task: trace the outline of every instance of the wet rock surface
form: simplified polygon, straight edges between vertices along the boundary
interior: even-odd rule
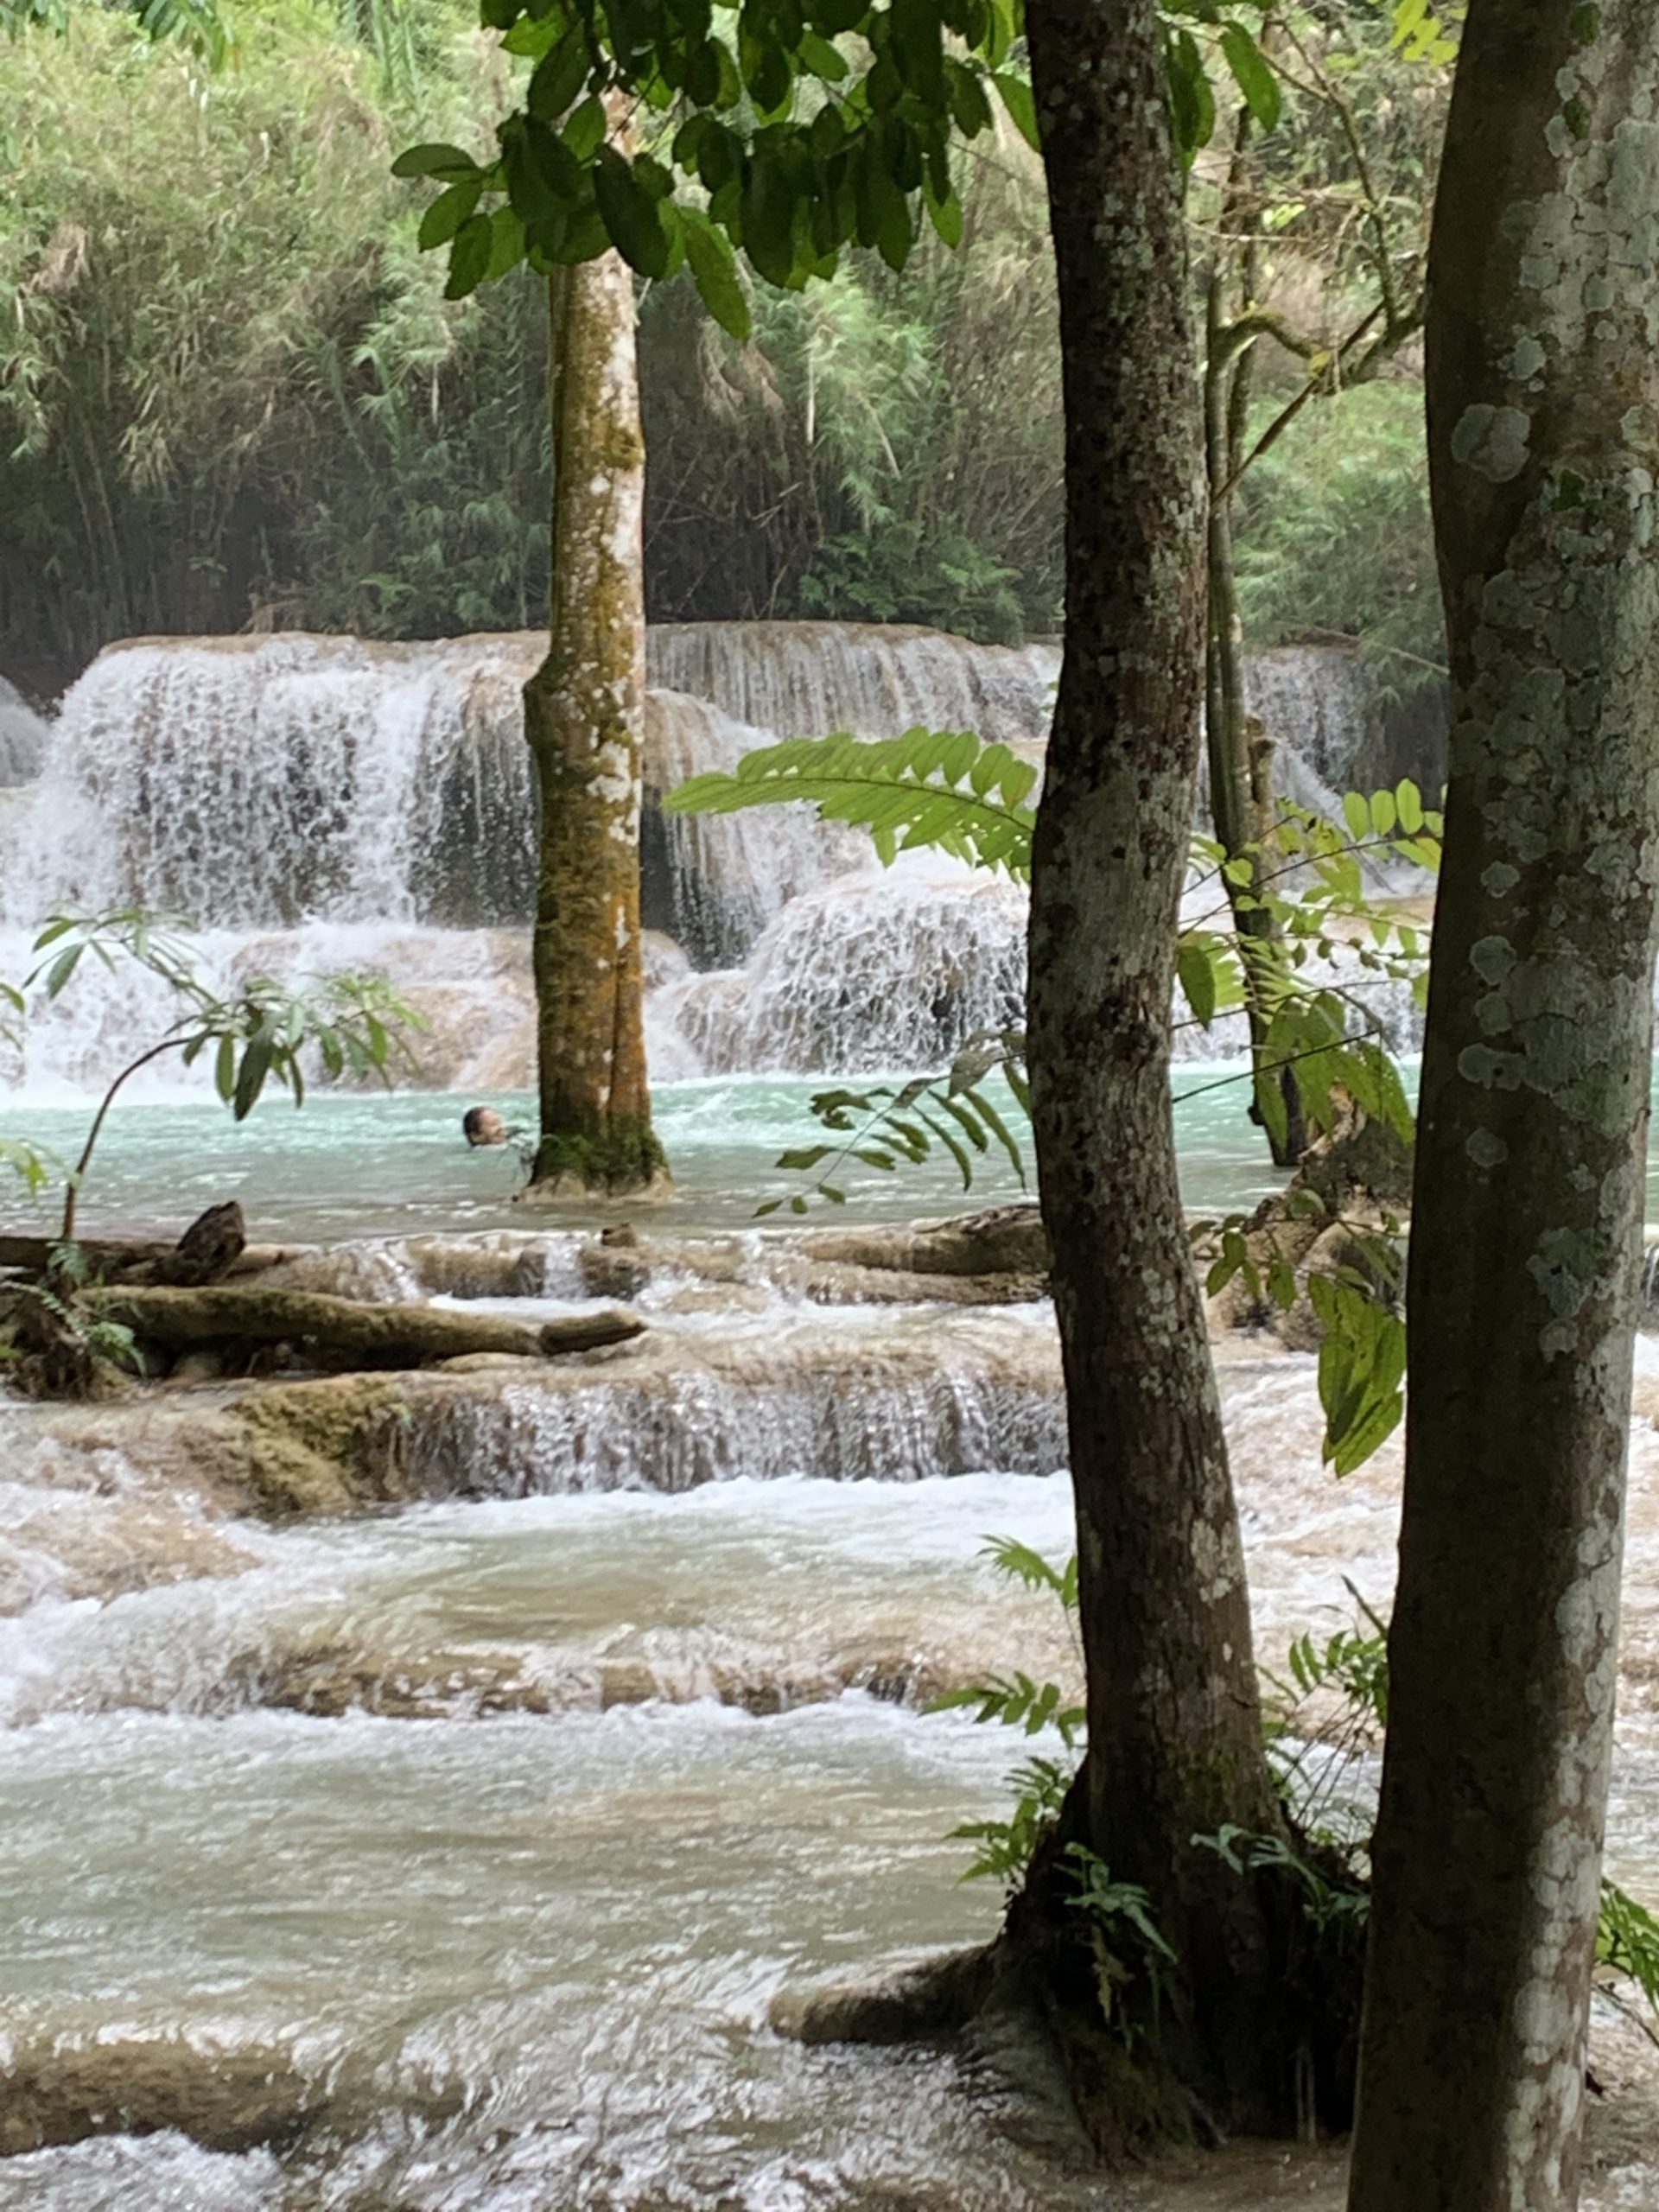
[[[19,2051],[0,2068],[0,2157],[13,2157],[100,2135],[145,2135],[172,2130],[211,2150],[237,2154],[263,2145],[288,2149],[327,2111],[327,2098],[320,2086],[296,2071],[288,2053],[260,2050],[204,2050],[183,2040],[117,2039]]]
[[[727,1292],[784,1293],[824,1304],[1020,1304],[1046,1294],[1047,1243],[1033,1203],[1008,1205],[947,1219],[834,1228],[697,1234],[625,1223],[598,1231],[497,1231],[467,1236],[428,1236],[350,1243],[286,1255],[260,1279],[270,1286],[373,1300],[440,1296],[462,1300],[575,1297],[635,1300],[646,1291],[702,1286]]]
[[[36,1994],[0,2013],[29,2128],[3,2171],[81,2212],[80,2183],[149,2212],[175,2170],[179,2203],[272,2212],[535,2202],[629,2212],[673,2203],[799,2200],[836,2211],[1085,2212],[1103,2185],[1008,2051],[878,2047],[915,2032],[917,2004],[868,1969],[905,1943],[960,1944],[995,1927],[994,1885],[960,1890],[956,1823],[994,1810],[1025,1741],[917,1708],[987,1670],[1068,1680],[1076,1658],[1065,1619],[974,1563],[980,1536],[1007,1529],[1053,1554],[1068,1544],[1059,1374],[1051,1317],[1041,1306],[814,1301],[765,1275],[754,1252],[919,1281],[930,1230],[831,1248],[744,1234],[713,1243],[729,1278],[654,1268],[639,1294],[653,1325],[637,1340],[555,1363],[486,1352],[419,1372],[198,1384],[109,1408],[7,1408],[0,1574],[20,1614],[0,1625],[0,1688],[10,1701],[7,1878],[29,1935]],[[1257,1335],[1217,1346],[1264,1663],[1279,1665],[1290,1635],[1348,1617],[1343,1577],[1385,1605],[1399,1503],[1399,1444],[1338,1485],[1320,1465],[1313,1363]],[[1659,1528],[1659,1364],[1637,1384],[1612,1872],[1648,1895],[1659,1611],[1649,1601]],[[1125,2205],[1165,2212],[1339,2211],[1340,2151],[1240,2146],[1113,2181]],[[1599,2018],[1586,2212],[1645,2212],[1658,2113],[1646,2044]],[[584,1233],[434,1243],[429,1262],[486,1287],[472,1301],[582,1300],[582,1248],[634,1260],[651,1244]],[[199,2091],[188,2060],[138,2058],[130,2085],[55,2069],[55,2054],[104,2036],[116,2047],[223,2049],[229,2088]],[[74,1815],[14,1872],[29,1798],[60,1791]],[[55,1929],[98,1929],[92,1989],[65,1994]],[[361,1247],[396,1297],[412,1295],[407,1245]]]

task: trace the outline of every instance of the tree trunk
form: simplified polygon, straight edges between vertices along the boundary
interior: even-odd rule
[[[1243,636],[1232,534],[1232,481],[1243,460],[1253,351],[1229,344],[1225,244],[1217,242],[1216,264],[1206,283],[1206,344],[1204,375],[1205,441],[1208,502],[1206,550],[1207,628],[1205,718],[1211,819],[1216,838],[1229,856],[1266,852],[1274,826],[1270,744],[1248,712],[1244,697]],[[1264,1067],[1264,1046],[1272,1014],[1263,986],[1271,972],[1280,932],[1272,913],[1227,879],[1225,887],[1243,956],[1255,1077],[1250,1116],[1263,1129],[1275,1166],[1294,1166],[1309,1140],[1294,1071]],[[1256,254],[1248,243],[1241,251],[1240,312],[1250,306]],[[1284,1135],[1263,1107],[1261,1093],[1267,1084],[1275,1085],[1282,1103]],[[1236,179],[1249,136],[1247,111],[1240,124],[1234,168]],[[1230,189],[1223,219],[1242,199],[1236,187]]]
[[[551,406],[555,467],[551,632],[548,657],[525,688],[525,722],[540,795],[540,849],[533,955],[537,1014],[540,1131],[529,1198],[641,1191],[666,1180],[665,1160],[652,1129],[643,1032],[639,860],[645,679],[642,526],[645,462],[636,369],[632,278],[613,251],[550,279]]]
[[[1626,1433],[1649,1085],[1654,884],[1659,871],[1659,762],[1655,708],[1659,447],[1659,12],[1646,0],[1540,9],[1529,0],[1471,0],[1432,241],[1427,372],[1433,497],[1452,652],[1453,709],[1445,857],[1434,933],[1410,1262],[1407,1476],[1352,2190],[1352,2212],[1556,2212],[1576,2202],[1584,2048],[1614,1692]]]
[[[1069,1821],[1117,1879],[1141,1883],[1180,1963],[1166,1991],[1161,2042],[1173,2070],[1222,2125],[1272,2126],[1290,2101],[1263,1893],[1192,1840],[1230,1822],[1277,1834],[1281,1821],[1264,1754],[1242,1550],[1214,1379],[1177,1183],[1168,1074],[1173,955],[1198,772],[1205,635],[1205,490],[1179,168],[1167,136],[1160,28],[1153,0],[1033,0],[1027,19],[1057,253],[1067,438],[1066,647],[1034,841],[1028,1015],[1034,1135],[1066,1382],[1087,1676],[1088,1750]]]

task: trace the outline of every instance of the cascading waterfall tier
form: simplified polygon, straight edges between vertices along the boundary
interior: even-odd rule
[[[0,819],[0,974],[21,973],[32,927],[57,906],[134,904],[191,916],[205,931],[220,976],[384,967],[429,1016],[425,1081],[443,1087],[527,1084],[534,1050],[525,925],[533,896],[534,806],[520,696],[544,641],[511,632],[404,645],[280,632],[234,639],[145,639],[109,647],[66,696],[37,779],[5,792]],[[750,1071],[848,1071],[940,1065],[973,1030],[1016,1020],[1023,988],[1022,894],[931,857],[883,873],[861,836],[797,808],[699,818],[663,813],[662,793],[783,735],[890,734],[912,726],[973,729],[1040,760],[1060,658],[1052,644],[1008,650],[917,628],[805,622],[663,625],[649,635],[642,906],[654,940],[649,1039],[658,1077]],[[1299,797],[1318,798],[1363,710],[1351,654],[1313,649],[1268,655],[1252,671],[1252,699],[1274,723]],[[154,1033],[162,1001],[127,981],[86,982],[33,1028],[29,1083],[80,1086]],[[0,781],[40,763],[41,725],[0,689]]]
[[[713,702],[736,719],[790,735],[823,735],[842,731],[866,737],[894,735],[912,726],[975,731],[984,739],[1020,746],[1040,746],[1046,736],[1061,658],[1058,645],[1037,643],[1020,649],[981,645],[950,634],[913,626],[805,621],[673,624],[653,626],[648,639],[648,666],[653,681]]]

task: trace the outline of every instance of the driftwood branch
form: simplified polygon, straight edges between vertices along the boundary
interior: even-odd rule
[[[222,1282],[197,1287],[102,1286],[81,1293],[81,1304],[99,1319],[124,1325],[139,1339],[175,1354],[209,1345],[244,1352],[282,1344],[327,1366],[416,1368],[454,1357],[481,1353],[543,1358],[625,1342],[642,1332],[645,1324],[626,1309],[613,1307],[537,1324],[419,1304],[373,1304],[316,1293]]]

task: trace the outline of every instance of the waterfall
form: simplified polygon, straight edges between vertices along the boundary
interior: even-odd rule
[[[1351,647],[1288,645],[1254,653],[1246,659],[1244,689],[1247,710],[1261,719],[1275,747],[1274,766],[1277,786],[1300,804],[1319,805],[1321,799],[1297,790],[1298,782],[1328,797],[1351,787],[1378,720],[1372,686],[1359,653]]]
[[[30,930],[56,906],[136,904],[193,917],[219,980],[381,968],[428,1015],[424,1081],[442,1087],[517,1088],[531,1080],[534,1029],[525,934],[535,881],[533,800],[519,696],[544,645],[531,632],[397,644],[278,632],[232,639],[144,639],[109,647],[72,688],[50,729],[0,688],[0,776],[39,774],[0,792],[0,975],[24,971]],[[715,817],[664,814],[660,797],[690,774],[724,768],[779,736],[885,735],[914,726],[973,729],[1040,761],[1060,655],[1053,645],[999,648],[918,628],[805,622],[663,625],[649,633],[641,910],[652,938],[647,1039],[658,1077],[705,1071],[853,1071],[943,1065],[968,1033],[1017,1020],[1023,981],[1025,898],[1016,888],[921,855],[884,874],[862,836],[797,807]],[[1252,702],[1279,737],[1281,766],[1295,797],[1321,805],[1369,727],[1354,654],[1288,648],[1251,664]],[[83,1086],[165,1024],[164,1001],[145,984],[86,971],[65,1002],[31,1021],[27,1081],[48,1090]]]
[[[1024,999],[1027,899],[1020,887],[963,868],[953,872],[936,861],[832,886],[792,900],[760,940],[745,971],[690,976],[664,999],[661,1007],[709,1072],[928,1070],[942,1068],[973,1033],[1018,1024]]]
[[[46,723],[29,708],[18,693],[3,677],[0,677],[0,787],[9,787],[27,783],[39,775],[48,734]]]
[[[985,739],[1039,747],[1046,738],[1061,654],[1054,645],[1034,645],[1018,649],[982,645],[953,635],[912,626],[802,621],[657,625],[648,635],[648,666],[652,681],[709,700],[742,721],[790,735],[824,735],[842,731],[866,737],[893,735],[912,726],[974,731]]]
[[[520,920],[529,908],[531,851],[523,741],[512,742],[519,689],[534,664],[532,642],[505,637],[396,646],[296,633],[226,639],[146,640],[108,648],[66,696],[33,812],[18,827],[19,865],[7,870],[8,918],[34,920],[44,899],[105,905],[130,901],[188,913],[205,926],[271,929],[313,918],[334,921],[476,925]]]
[[[643,830],[642,901],[645,920],[677,940],[697,966],[719,969],[741,963],[789,903],[837,876],[868,868],[871,850],[863,834],[844,826],[821,823],[805,804],[732,815],[690,816],[660,812],[660,797],[696,773],[734,770],[745,753],[777,741],[778,729],[742,721],[708,699],[664,687],[648,694],[645,816]]]

